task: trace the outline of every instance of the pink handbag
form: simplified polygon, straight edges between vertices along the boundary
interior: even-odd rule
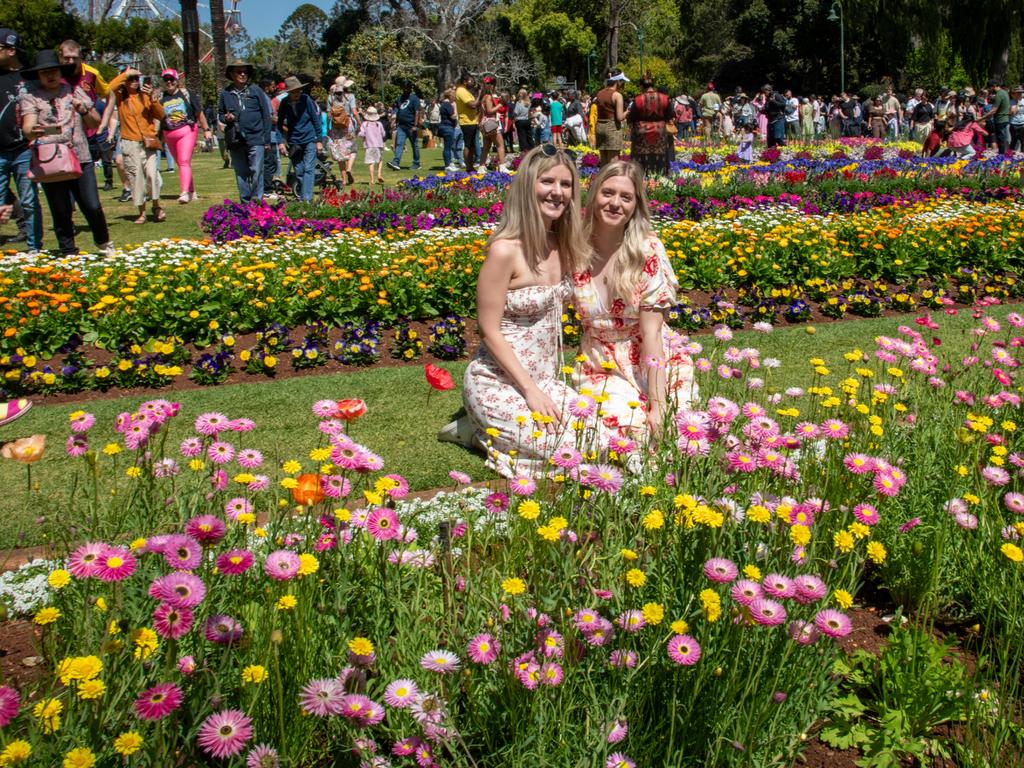
[[[71,146],[67,144],[57,143],[49,143],[43,144],[36,142],[33,147],[29,170],[29,178],[36,182],[43,183],[49,183],[75,179],[81,177],[82,173],[80,162]]]

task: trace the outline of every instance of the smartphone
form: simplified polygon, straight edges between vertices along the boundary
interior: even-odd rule
[[[140,88],[145,85],[146,85],[149,80],[149,77],[144,75],[140,75],[139,81],[140,83]]]
[[[61,127],[58,125],[42,125],[43,135],[59,135],[61,132]]]

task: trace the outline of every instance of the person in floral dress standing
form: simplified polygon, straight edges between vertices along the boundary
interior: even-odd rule
[[[602,407],[605,414],[605,426],[640,434],[659,434],[666,418],[676,410],[690,407],[697,395],[692,361],[684,348],[684,339],[665,325],[664,314],[676,304],[678,284],[661,240],[653,233],[644,188],[643,170],[634,162],[618,160],[602,168],[592,182],[583,226],[593,250],[588,266],[574,274],[574,306],[581,317],[583,361],[576,367],[573,383],[580,390],[608,396]]]

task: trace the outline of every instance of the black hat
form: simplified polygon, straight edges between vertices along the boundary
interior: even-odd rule
[[[62,76],[73,74],[75,68],[74,65],[64,65],[58,58],[56,52],[51,49],[46,49],[36,53],[34,66],[26,67],[21,70],[21,74],[28,79],[37,79],[39,71],[50,69],[57,69],[61,70]]]

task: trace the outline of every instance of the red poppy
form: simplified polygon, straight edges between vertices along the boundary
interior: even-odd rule
[[[367,407],[364,401],[360,399],[345,399],[337,401],[335,418],[345,421],[351,421],[360,417],[366,413]]]
[[[453,389],[455,385],[451,374],[446,369],[427,363],[424,367],[426,379],[430,386],[436,390],[444,391]]]

